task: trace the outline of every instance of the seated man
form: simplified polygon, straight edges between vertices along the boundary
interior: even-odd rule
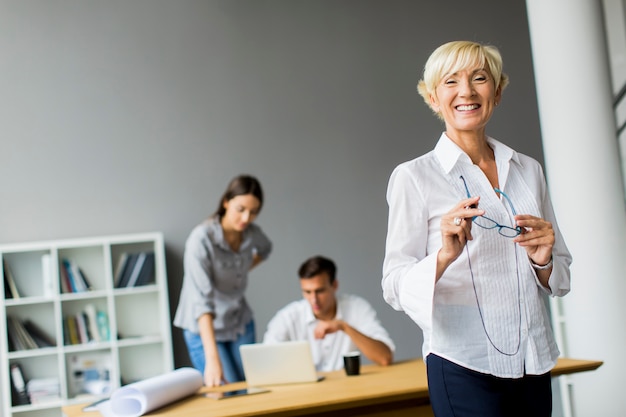
[[[300,283],[304,299],[292,302],[278,311],[268,324],[263,342],[268,343],[297,340],[306,340],[310,342],[314,361],[318,371],[329,371],[341,369],[343,365],[343,354],[357,349],[371,361],[380,365],[387,365],[392,362],[395,346],[388,333],[381,325],[373,308],[365,299],[354,295],[336,295],[338,284],[336,277],[336,266],[332,260],[316,255],[304,262],[299,269]]]

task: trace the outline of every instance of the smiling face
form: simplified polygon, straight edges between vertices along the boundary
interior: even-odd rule
[[[496,90],[494,81],[490,73],[483,68],[466,68],[450,74],[445,74],[430,96],[430,104],[433,110],[441,115],[446,125],[446,132],[450,138],[458,137],[465,132],[471,132],[483,135],[485,127],[492,115],[495,107],[501,98],[501,89]]]
[[[453,139],[464,132],[471,132],[474,136],[484,134],[484,128],[492,114],[495,106],[500,101],[502,92],[508,84],[508,76],[502,71],[503,67],[502,58],[499,51],[496,47],[471,41],[453,41],[444,44],[435,49],[428,59],[424,67],[423,77],[418,83],[417,88],[419,93],[432,110],[446,123],[446,132]]]
[[[328,273],[324,272],[309,278],[301,278],[300,281],[303,297],[308,301],[316,318],[323,320],[328,320],[334,318],[336,313],[336,300],[335,293],[338,287],[337,279],[331,283]]]
[[[225,231],[230,231],[243,232],[256,218],[260,210],[261,203],[258,198],[251,194],[245,194],[236,196],[229,200],[224,201],[223,204],[225,211],[221,221],[222,226]]]

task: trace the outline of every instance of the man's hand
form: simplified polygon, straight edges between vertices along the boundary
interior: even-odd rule
[[[328,334],[334,333],[344,329],[344,323],[339,320],[320,320],[314,330],[314,337],[317,339],[322,339]]]

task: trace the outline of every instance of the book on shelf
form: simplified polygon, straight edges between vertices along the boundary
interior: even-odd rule
[[[110,334],[108,326],[108,317],[106,312],[99,310],[92,304],[87,304],[83,311],[73,314],[66,315],[63,320],[64,338],[65,345],[73,345],[94,342],[110,341]]]
[[[39,347],[34,339],[25,328],[22,322],[17,317],[11,316],[7,316],[7,330],[11,346],[16,350],[23,350],[36,349]]]
[[[54,288],[52,266],[52,262],[51,255],[48,253],[41,255],[42,272],[42,276],[43,292],[44,297],[50,297],[54,295]]]
[[[76,319],[74,315],[69,315],[64,318],[64,340],[66,345],[72,345],[81,344],[80,339],[78,334],[78,330],[76,322]]]
[[[70,292],[74,293],[90,291],[91,289],[91,285],[83,271],[74,261],[67,259],[62,259],[62,265],[64,272],[64,276],[62,273],[62,286],[65,279],[67,281],[64,286],[64,290],[69,290],[63,292]]]
[[[12,388],[13,393],[12,398],[13,405],[22,405],[29,404],[29,400],[26,388],[27,380],[24,375],[21,365],[18,363],[12,363],[10,366],[10,376]]]
[[[146,252],[142,252],[138,254],[137,259],[134,265],[131,273],[125,286],[128,287],[133,287],[136,283],[139,276],[144,266],[146,259]]]
[[[155,257],[154,252],[149,251],[129,254],[125,253],[120,256],[120,262],[123,262],[123,265],[118,264],[117,272],[115,280],[115,288],[135,287],[148,284],[154,282]]]
[[[77,326],[80,343],[87,343],[90,341],[89,336],[86,318],[85,314],[81,312],[75,315],[76,324]]]
[[[3,278],[4,286],[4,298],[7,299],[12,299],[13,297],[11,290],[9,286],[9,283],[5,276],[4,280]]]
[[[124,266],[121,270],[121,274],[118,281],[116,283],[116,288],[122,288],[126,287],[139,256],[136,252],[131,254],[127,254]]]
[[[65,294],[73,292],[71,286],[67,272],[67,271],[64,265],[59,266],[60,277],[61,293]]]
[[[56,346],[55,340],[49,336],[49,335],[33,322],[30,320],[25,320],[22,324],[27,333],[31,336],[39,348],[50,347]]]
[[[125,268],[127,267],[127,262],[130,255],[128,252],[124,252],[119,256],[117,264],[114,273],[114,287],[119,288],[123,276],[125,272]]]
[[[134,286],[141,286],[150,284],[155,282],[155,256],[154,252],[147,252],[146,257],[143,268],[141,269],[140,274]]]
[[[20,293],[17,287],[12,271],[8,262],[6,259],[3,259],[3,265],[5,285],[5,298],[8,299],[12,298],[13,299],[20,299]]]
[[[98,327],[97,317],[97,313],[96,309],[94,305],[90,303],[85,306],[84,310],[85,314],[84,315],[86,319],[86,323],[90,337],[90,341],[99,342],[101,341],[100,334]]]

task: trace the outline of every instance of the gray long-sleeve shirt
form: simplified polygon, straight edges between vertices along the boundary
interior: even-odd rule
[[[219,218],[211,217],[193,229],[186,242],[184,257],[184,275],[182,288],[174,321],[174,326],[199,333],[197,319],[208,312],[214,316],[215,337],[217,341],[234,340],[238,334],[243,334],[245,326],[252,317],[252,312],[244,296],[248,281],[248,272],[252,264],[255,253],[265,260],[271,252],[272,244],[259,226],[253,223],[243,232],[243,238],[239,252],[234,252],[225,240]]]

